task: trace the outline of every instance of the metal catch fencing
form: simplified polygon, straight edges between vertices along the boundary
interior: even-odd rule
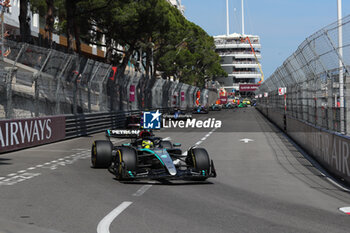
[[[350,118],[348,121],[350,106],[350,82],[349,78],[350,52],[350,15],[336,22],[318,31],[306,39],[291,56],[284,61],[283,65],[278,68],[260,87],[257,91],[258,99],[258,107],[264,112],[269,114],[276,112],[301,120],[325,129],[345,134],[349,133],[350,127]]]
[[[6,49],[10,51],[4,62],[0,62],[0,118],[21,118],[45,116],[49,115],[76,114],[115,111],[129,111],[146,109],[175,107],[188,108],[194,107],[197,88],[186,84],[158,78],[149,78],[129,67],[124,76],[114,81],[110,80],[114,73],[111,65],[91,59],[80,57],[75,54],[68,54],[55,50],[17,42],[6,40]],[[202,102],[209,102],[203,98]]]

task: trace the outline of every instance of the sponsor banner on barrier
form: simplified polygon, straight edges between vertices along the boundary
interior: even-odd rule
[[[130,85],[130,93],[129,98],[130,102],[135,102],[135,89],[136,91],[135,85]]]
[[[223,104],[227,104],[228,102],[228,97],[223,95],[221,96],[220,97],[220,103]]]
[[[278,89],[278,93],[279,95],[283,95],[286,94],[286,90],[287,92],[286,87],[282,87]]]
[[[330,172],[335,175],[341,177],[348,182],[350,182],[350,138],[346,136],[337,134],[317,128],[316,128],[311,125],[290,117],[287,117],[287,131],[290,136],[306,151],[311,155]]]
[[[24,119],[0,120],[0,152],[5,152],[24,148],[48,143],[57,141],[65,138],[65,116],[54,116],[52,117],[32,118]]]
[[[185,92],[181,92],[181,101],[185,101]]]

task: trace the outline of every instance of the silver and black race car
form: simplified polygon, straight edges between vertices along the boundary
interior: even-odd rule
[[[222,105],[218,104],[214,104],[210,106],[209,109],[211,111],[221,111],[222,109]]]
[[[119,180],[162,179],[173,180],[177,179],[203,181],[211,177],[216,177],[216,172],[213,161],[209,157],[207,151],[203,148],[192,147],[187,151],[187,155],[183,155],[182,150],[178,148],[182,144],[172,143],[159,137],[155,137],[152,132],[145,130],[107,130],[106,135],[108,140],[98,140],[93,142],[91,153],[92,168],[107,168]],[[113,145],[111,138],[130,138],[132,142],[119,146]]]

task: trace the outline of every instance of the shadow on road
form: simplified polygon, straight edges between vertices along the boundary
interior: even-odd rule
[[[9,165],[13,164],[5,161],[9,161],[12,159],[4,158],[0,158],[0,165]]]
[[[157,180],[158,183],[154,183],[154,181],[120,181],[115,178],[113,178],[123,184],[142,185],[155,185],[172,186],[176,186],[195,185],[210,185],[215,184],[209,181],[192,181],[180,180],[175,181],[163,180]]]

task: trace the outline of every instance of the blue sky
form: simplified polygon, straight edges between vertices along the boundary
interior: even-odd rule
[[[262,65],[265,76],[269,77],[277,67],[281,65],[285,59],[293,53],[301,42],[310,35],[327,25],[337,20],[337,0],[245,0],[245,33],[250,34],[259,35],[261,39],[262,49]],[[226,33],[226,0],[182,0],[182,4],[186,7],[185,15],[187,19],[199,25],[211,35],[221,35]],[[241,33],[241,0],[229,0],[230,8],[230,33],[237,32]],[[350,1],[343,0],[343,17],[350,14]]]

